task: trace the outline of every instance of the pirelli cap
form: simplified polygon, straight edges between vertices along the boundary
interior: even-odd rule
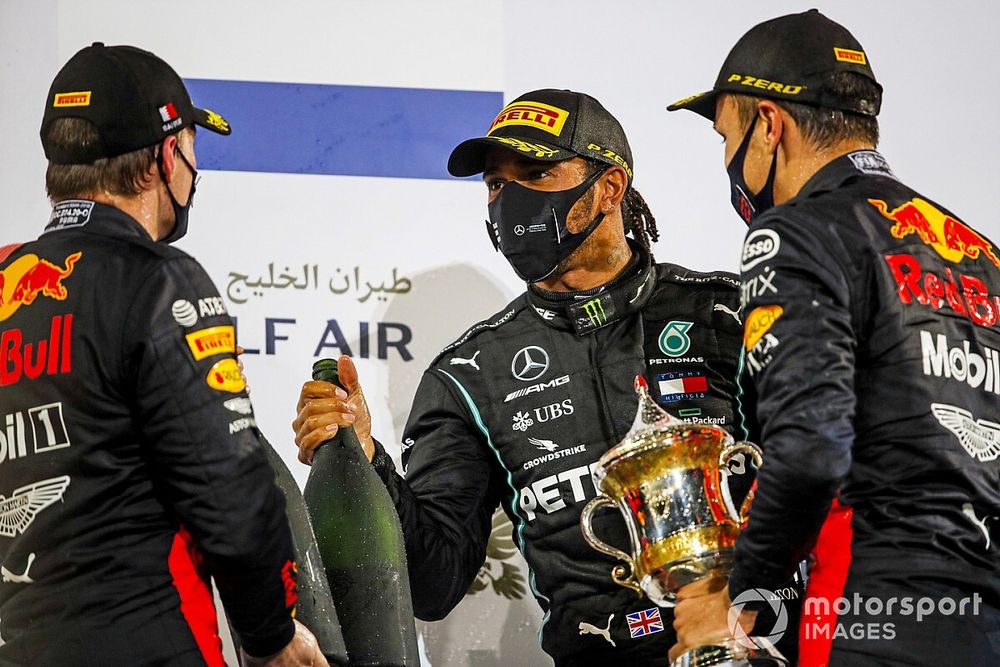
[[[625,168],[630,184],[632,177],[632,154],[622,126],[596,99],[586,94],[566,90],[544,89],[526,93],[504,107],[493,121],[485,136],[464,141],[453,150],[448,161],[448,170],[454,176],[470,176],[484,171],[486,154],[491,147],[500,147],[538,161],[556,162],[578,156]]]
[[[725,61],[712,90],[683,99],[668,106],[669,111],[688,109],[714,121],[717,96],[725,91],[807,104],[870,116],[878,116],[881,104],[881,86],[877,83],[867,55],[860,44],[847,29],[813,9],[806,12],[779,17],[759,24],[746,33],[731,50]],[[830,89],[830,75],[838,72],[853,72],[869,78],[878,90],[877,98],[845,97]]]
[[[229,123],[217,113],[195,107],[181,78],[168,64],[153,54],[131,46],[107,46],[98,42],[77,52],[61,69],[52,83],[46,100],[41,129],[42,142],[46,157],[55,163],[68,164],[89,164],[98,159],[113,157],[159,143],[169,135],[194,124],[223,135],[231,134]],[[67,149],[48,140],[48,130],[54,120],[66,117],[82,118],[91,121],[97,128],[100,138],[98,144]]]

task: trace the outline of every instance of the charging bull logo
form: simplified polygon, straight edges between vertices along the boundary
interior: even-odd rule
[[[53,299],[61,301],[67,298],[68,293],[62,281],[73,273],[75,263],[81,258],[83,252],[76,252],[66,257],[63,268],[33,254],[27,254],[17,259],[0,272],[0,322],[7,320],[23,305],[31,305],[40,294]]]
[[[890,231],[893,237],[901,239],[916,233],[924,243],[930,246],[945,260],[954,264],[959,264],[966,258],[976,262],[983,254],[1000,270],[1000,260],[993,248],[991,242],[961,222],[944,213],[928,202],[919,198],[915,198],[890,211],[885,201],[873,199],[868,200],[884,217],[895,223]]]

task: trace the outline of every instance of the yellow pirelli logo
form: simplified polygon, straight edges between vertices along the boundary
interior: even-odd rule
[[[90,105],[92,91],[78,91],[78,92],[56,93],[53,106],[54,108],[73,107],[81,107]]]
[[[851,63],[861,65],[867,65],[866,55],[861,51],[847,49],[836,47],[834,47],[835,56],[837,61]]]
[[[521,101],[510,104],[501,111],[492,123],[487,135],[491,134],[499,128],[512,125],[520,125],[538,128],[559,137],[570,112],[546,104],[528,101]]]
[[[235,334],[233,326],[227,325],[203,329],[186,335],[185,337],[195,360],[201,360],[208,357],[220,354],[235,353]]]

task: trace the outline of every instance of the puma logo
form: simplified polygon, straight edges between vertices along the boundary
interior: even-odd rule
[[[614,647],[617,646],[610,635],[610,626],[615,614],[611,614],[608,619],[606,627],[602,629],[596,626],[586,622],[579,622],[579,635],[592,634],[601,636]]]
[[[714,304],[714,310],[728,314],[734,318],[738,323],[742,325],[743,323],[739,315],[738,311],[734,311],[724,304]]]
[[[450,365],[469,365],[479,372],[480,368],[476,360],[481,351],[481,350],[476,351],[473,357],[467,359],[463,358],[455,357],[450,360]]]
[[[31,553],[28,558],[26,566],[22,574],[15,574],[11,572],[5,567],[0,568],[0,574],[4,583],[20,583],[29,584],[33,582],[28,573],[35,558],[35,553]]]
[[[987,516],[980,520],[976,515],[974,509],[971,503],[965,503],[962,507],[963,514],[970,518],[970,520],[982,530],[986,538],[986,550],[989,550],[991,542],[991,536],[988,527],[986,526]]]

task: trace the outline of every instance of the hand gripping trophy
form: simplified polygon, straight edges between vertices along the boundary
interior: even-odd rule
[[[592,472],[595,487],[601,492],[582,512],[581,521],[584,537],[594,549],[625,562],[614,567],[611,576],[616,583],[644,594],[658,606],[672,606],[679,588],[698,580],[715,576],[726,577],[731,569],[734,546],[753,496],[751,490],[739,511],[735,508],[723,473],[732,457],[741,452],[749,456],[757,468],[761,463],[761,450],[750,442],[736,442],[724,429],[706,424],[688,424],[669,415],[651,399],[644,379],[639,375],[634,383],[639,402],[636,418],[624,440],[602,456]],[[672,667],[704,667],[711,665],[788,664],[773,647],[758,649],[731,638],[715,645],[699,646],[676,658]],[[602,506],[617,506],[625,519],[631,544],[631,555],[604,543],[593,533],[592,522],[593,513]]]

